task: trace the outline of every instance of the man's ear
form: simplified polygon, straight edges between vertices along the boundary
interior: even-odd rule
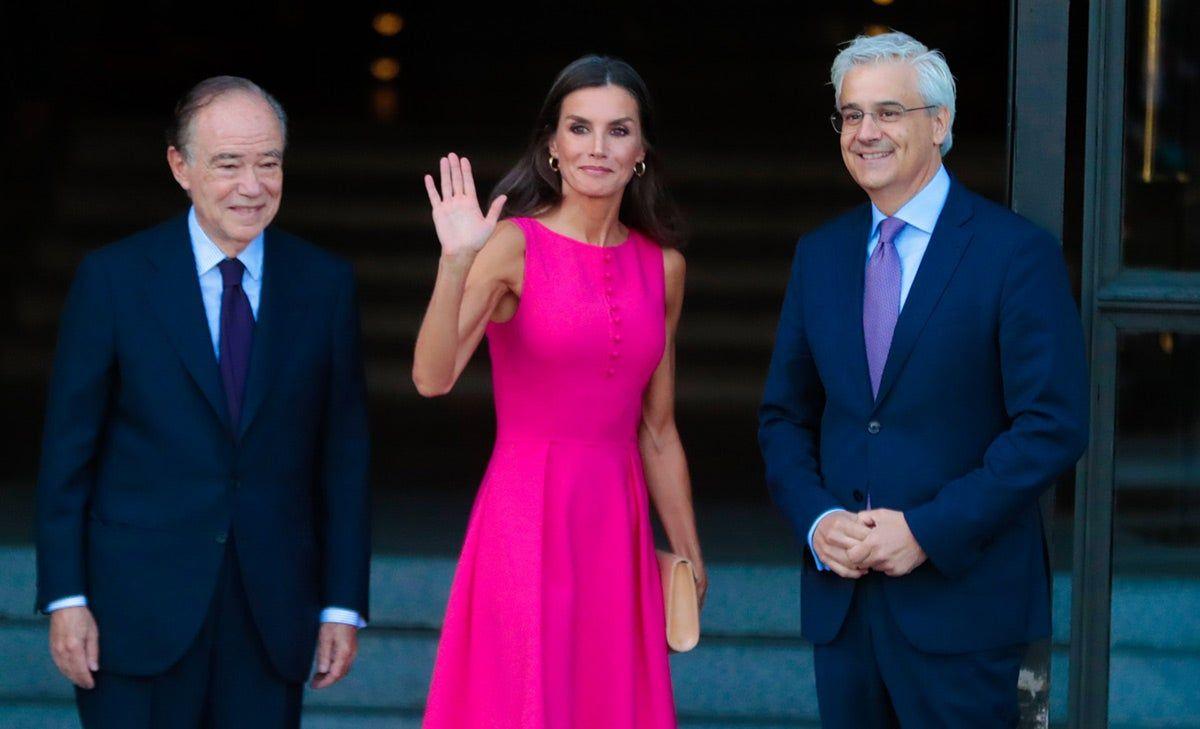
[[[167,153],[167,161],[173,176],[182,189],[186,191],[190,191],[190,183],[186,174],[189,164],[185,156],[180,150],[173,146],[168,146]]]
[[[944,106],[938,108],[937,112],[932,118],[933,141],[936,146],[940,146],[945,139],[949,131],[950,126],[950,117],[949,110]]]

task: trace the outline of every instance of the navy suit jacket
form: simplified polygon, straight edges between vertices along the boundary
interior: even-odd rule
[[[909,575],[883,579],[886,602],[909,642],[924,651],[950,653],[989,649],[1031,641],[1049,635],[1049,583],[1038,496],[1084,452],[1088,422],[1088,387],[1081,325],[1059,245],[1052,236],[1021,217],[953,183],[897,324],[877,399],[872,397],[862,327],[864,274],[872,214],[866,203],[802,238],[797,245],[760,414],[760,440],[771,494],[803,542],[817,516],[832,508],[862,511],[869,492],[871,507],[900,510],[929,559]],[[819,645],[835,639],[847,612],[856,582],[817,569],[806,547],[802,579],[802,634]]]
[[[79,267],[62,314],[47,411],[38,485],[37,533],[39,609],[61,597],[85,593],[100,630],[100,665],[123,675],[153,675],[166,669],[190,647],[210,607],[219,570],[231,534],[252,613],[274,666],[289,680],[304,681],[310,669],[321,607],[338,605],[367,615],[370,538],[368,512],[368,437],[355,285],[349,264],[273,227],[266,230],[262,290],[240,425],[232,429],[202,301],[185,215],[88,254]]]

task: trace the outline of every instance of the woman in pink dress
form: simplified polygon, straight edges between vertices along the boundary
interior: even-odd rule
[[[674,339],[682,305],[685,260],[677,250],[677,216],[664,195],[652,141],[651,111],[645,84],[627,63],[590,55],[562,70],[543,105],[529,151],[501,182],[485,217],[480,208],[468,159],[451,154],[440,161],[440,191],[431,176],[424,177],[442,250],[434,291],[416,343],[413,378],[423,396],[447,394],[486,333],[492,362],[497,425],[496,445],[475,502],[448,604],[425,715],[425,728],[667,729],[676,725],[664,628],[663,597],[647,504],[653,501],[672,550],[694,562],[701,596],[707,585],[694,520],[686,461],[674,420]]]

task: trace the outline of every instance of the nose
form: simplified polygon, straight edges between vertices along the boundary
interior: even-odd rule
[[[871,142],[879,139],[882,135],[880,127],[872,114],[865,114],[855,134],[855,138],[862,142]]]
[[[238,180],[238,192],[242,195],[248,197],[257,197],[262,193],[263,185],[259,179],[257,171],[253,165],[247,165],[243,173]]]
[[[606,134],[594,134],[593,148],[590,154],[595,158],[602,158],[606,157]]]

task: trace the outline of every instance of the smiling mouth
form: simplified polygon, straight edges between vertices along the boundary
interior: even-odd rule
[[[590,166],[586,166],[579,168],[582,170],[589,173],[596,174],[606,174],[612,171],[607,168]]]
[[[861,158],[870,161],[882,159],[887,157],[893,154],[893,151],[889,150],[890,151],[863,153],[858,153]]]

